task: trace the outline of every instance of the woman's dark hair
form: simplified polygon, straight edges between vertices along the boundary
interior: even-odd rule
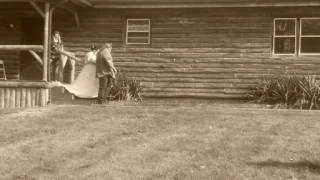
[[[97,50],[98,49],[94,44],[93,47],[92,45],[90,49],[93,51],[93,50]]]

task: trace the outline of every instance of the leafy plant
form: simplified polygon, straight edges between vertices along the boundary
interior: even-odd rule
[[[289,75],[285,69],[272,76],[265,77],[258,79],[258,83],[255,89],[248,96],[254,99],[252,102],[261,103],[277,104],[281,104],[288,108],[313,109],[320,109],[320,92],[319,87],[316,83],[315,77],[306,75]]]
[[[140,80],[136,79],[135,77],[133,78],[128,78],[126,74],[126,73],[123,72],[119,70],[113,83],[113,86],[110,93],[110,100],[127,101],[142,101],[142,98],[140,94],[142,92],[143,88],[140,83]]]

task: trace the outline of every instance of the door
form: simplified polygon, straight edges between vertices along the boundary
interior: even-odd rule
[[[32,18],[28,19],[22,19],[21,22],[21,40],[20,44],[23,45],[43,45],[44,37],[44,20],[40,18]],[[20,79],[23,80],[41,80],[42,78],[42,68],[41,66],[31,54],[29,51],[21,51],[20,54]],[[38,56],[42,58],[43,54],[42,52],[37,52]]]

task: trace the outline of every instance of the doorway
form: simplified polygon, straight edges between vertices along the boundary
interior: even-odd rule
[[[43,45],[44,37],[44,20],[40,18],[30,18],[26,19],[22,19],[21,22],[21,35],[20,44],[25,45]],[[21,51],[20,54],[20,79],[23,80],[41,80],[42,78],[42,68],[41,66],[31,54],[29,51]],[[38,56],[42,58],[43,54],[42,52],[37,52]]]

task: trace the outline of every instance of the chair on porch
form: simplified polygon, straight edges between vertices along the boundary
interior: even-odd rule
[[[1,73],[0,77],[1,75],[0,80],[7,80],[6,77],[5,68],[4,63],[1,59],[0,61],[0,75]]]

